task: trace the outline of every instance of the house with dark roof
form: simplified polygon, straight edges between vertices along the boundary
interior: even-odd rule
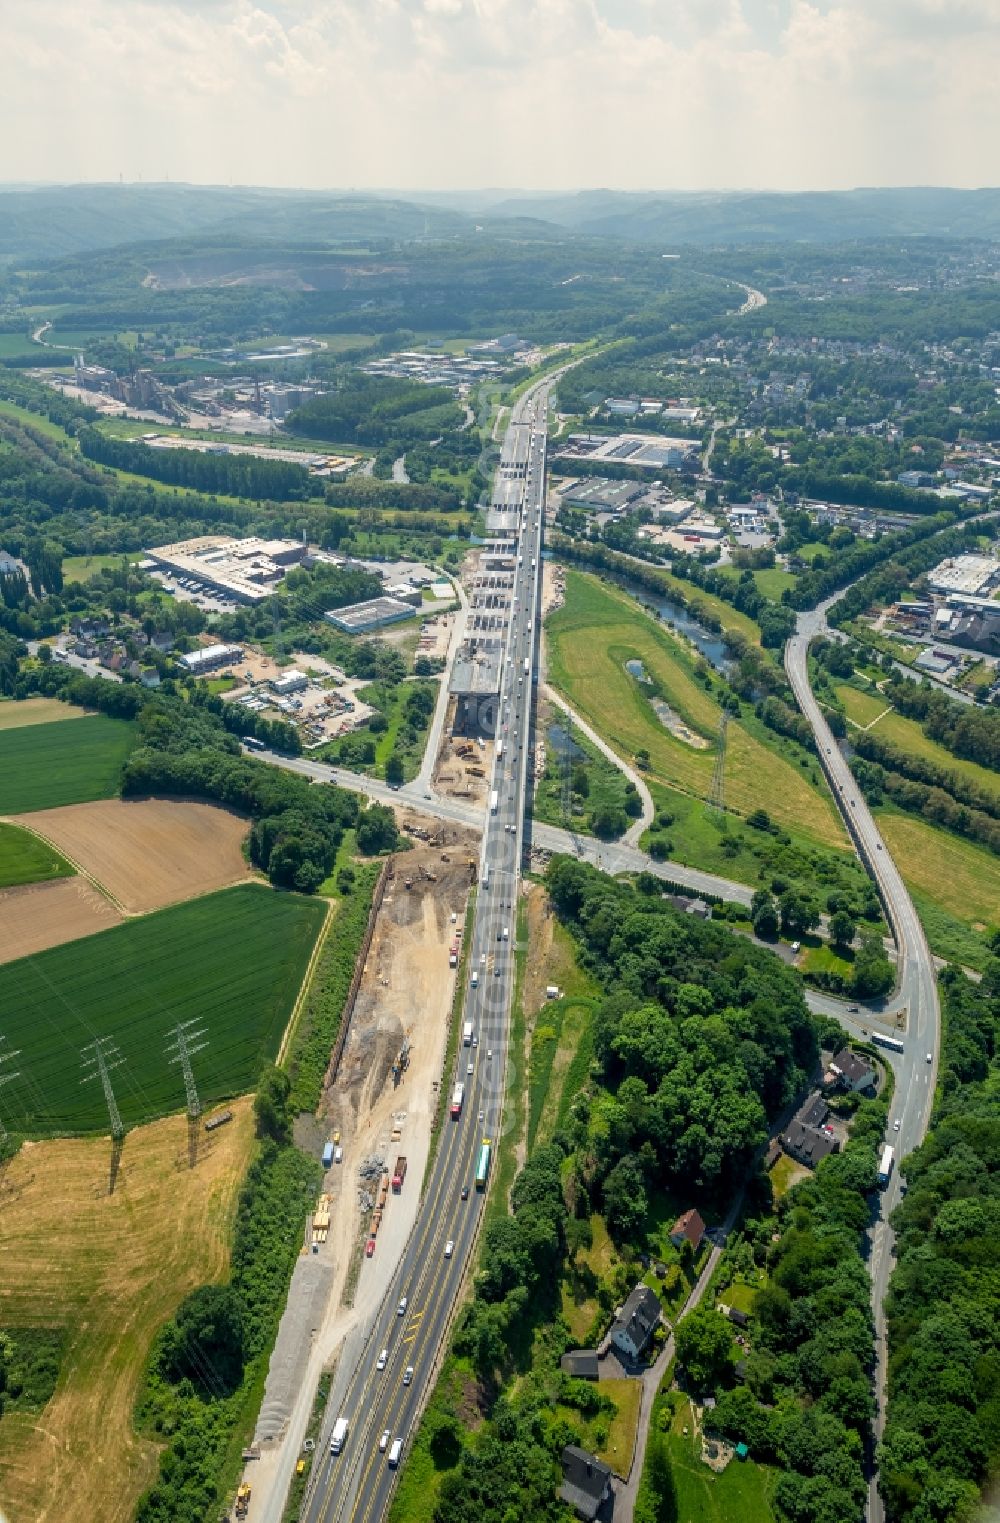
[[[640,1359],[646,1351],[653,1334],[661,1319],[661,1304],[655,1292],[641,1282],[633,1290],[613,1323],[609,1336],[612,1344],[632,1360]]]
[[[851,1049],[846,1047],[833,1058],[828,1071],[838,1085],[851,1092],[858,1092],[875,1087],[875,1074],[871,1065]]]
[[[599,1377],[599,1361],[597,1352],[593,1350],[581,1349],[568,1351],[560,1358],[560,1367],[562,1371],[575,1378],[597,1381]]]
[[[789,1125],[788,1129],[781,1139],[785,1152],[798,1161],[810,1167],[815,1167],[820,1160],[839,1150],[837,1139],[831,1134],[814,1127],[804,1125],[796,1117]]]
[[[560,1491],[560,1498],[570,1506],[579,1518],[591,1523],[598,1518],[607,1519],[612,1518],[614,1502],[610,1469],[594,1456],[571,1444],[562,1451],[563,1482]]]
[[[705,1224],[698,1211],[693,1208],[681,1214],[674,1223],[669,1235],[672,1243],[678,1249],[685,1240],[691,1243],[693,1251],[697,1253],[705,1234]]]

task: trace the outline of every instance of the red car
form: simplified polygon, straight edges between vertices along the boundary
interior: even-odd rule
[[[376,1240],[373,1236],[366,1241],[365,1256],[370,1259],[374,1254],[376,1244]]]

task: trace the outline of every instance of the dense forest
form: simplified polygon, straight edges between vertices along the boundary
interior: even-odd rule
[[[321,439],[340,444],[382,445],[391,440],[397,442],[401,449],[436,438],[464,423],[464,413],[449,388],[389,378],[369,376],[358,372],[349,374],[333,392],[314,397],[289,414],[287,425],[290,431],[312,439]]]
[[[183,448],[155,448],[137,441],[118,438],[95,428],[83,428],[78,436],[81,454],[97,463],[130,472],[191,491],[221,494],[253,500],[298,501],[321,493],[320,484],[302,464],[253,456]]]
[[[1000,1234],[1000,1101],[997,1094],[996,1063],[1000,1006],[1000,961],[992,960],[979,986],[954,967],[941,973],[944,1038],[939,1094],[931,1128],[920,1147],[904,1161],[908,1192],[892,1216],[897,1235],[897,1264],[890,1283],[888,1303],[890,1365],[888,1419],[880,1454],[880,1487],[892,1523],[964,1523],[978,1512],[979,1489],[1000,1464],[1000,1340],[996,1308],[997,1241]]]

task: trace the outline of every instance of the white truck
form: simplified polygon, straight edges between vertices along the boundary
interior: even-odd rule
[[[495,789],[491,791],[489,805],[491,814],[495,814],[498,812],[499,798],[498,790]]]
[[[465,1021],[463,1028],[463,1045],[467,1047],[472,1045],[473,1023],[470,1021]]]
[[[348,1433],[349,1423],[346,1417],[341,1416],[336,1420],[332,1433],[330,1443],[330,1453],[335,1456],[341,1453]]]

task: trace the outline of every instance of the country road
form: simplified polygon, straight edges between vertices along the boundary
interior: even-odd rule
[[[808,671],[809,643],[827,631],[826,612],[843,593],[837,593],[813,610],[798,615],[796,630],[785,648],[785,668],[798,703],[812,729],[820,761],[860,858],[874,877],[897,948],[897,998],[909,1011],[904,1051],[895,1064],[896,1084],[891,1123],[899,1122],[899,1130],[888,1134],[900,1159],[920,1144],[930,1123],[937,1073],[940,1019],[934,963],[914,904],[842,753],[811,690]],[[876,1405],[874,1433],[877,1442],[884,1428],[887,1372],[884,1303],[894,1259],[894,1236],[888,1220],[901,1195],[900,1174],[897,1168],[879,1199],[879,1213],[869,1235],[869,1260],[875,1328],[874,1390]],[[869,1465],[868,1523],[882,1523],[884,1512],[877,1486],[875,1463]]]

